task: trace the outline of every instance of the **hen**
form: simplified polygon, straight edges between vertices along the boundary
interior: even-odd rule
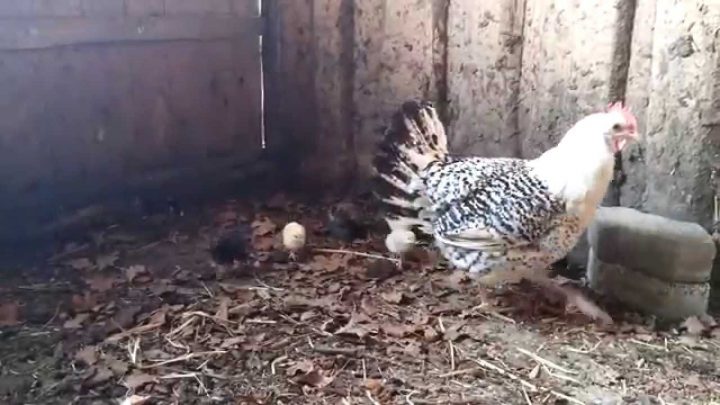
[[[524,277],[546,288],[562,293],[584,313],[607,322],[613,322],[608,315],[577,291],[550,281],[547,271],[551,264],[566,256],[591,221],[607,190],[613,174],[614,154],[639,137],[636,120],[632,113],[620,103],[611,104],[607,110],[584,117],[568,131],[557,145],[533,160],[509,158],[453,157],[448,152],[447,139],[444,127],[431,103],[408,101],[396,112],[380,144],[374,163],[379,182],[375,192],[387,209],[385,219],[391,231],[412,230],[421,239],[432,240],[442,254],[453,266],[467,271],[485,285],[495,285],[500,282],[516,282]]]

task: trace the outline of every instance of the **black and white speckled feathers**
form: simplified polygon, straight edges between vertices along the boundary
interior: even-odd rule
[[[431,104],[423,102],[408,102],[394,115],[392,123],[381,144],[375,162],[379,183],[375,192],[388,209],[386,219],[392,229],[403,228],[430,235],[446,258],[456,266],[474,273],[485,274],[495,270],[529,270],[540,269],[563,257],[576,242],[581,231],[577,218],[566,213],[564,201],[551,193],[526,160],[505,158],[455,158],[448,156],[445,132]]]

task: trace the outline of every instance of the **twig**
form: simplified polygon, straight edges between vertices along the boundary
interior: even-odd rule
[[[140,339],[141,338],[137,337],[128,342],[127,345],[128,355],[130,360],[133,365],[137,365],[137,355],[140,348]]]
[[[143,334],[158,328],[164,324],[164,321],[157,321],[159,322],[139,326],[126,331],[111,336],[106,339],[106,342],[110,343],[114,343],[119,341],[126,337],[130,336],[134,334]]]
[[[358,354],[359,348],[339,348],[327,346],[320,345],[316,345],[313,347],[313,351],[318,353],[332,355],[341,355],[354,356]]]
[[[276,373],[276,364],[287,359],[289,357],[285,355],[278,357],[271,362],[271,372],[274,376]]]
[[[528,394],[525,389],[525,387],[521,386],[521,391],[525,400],[527,404],[528,405],[533,405],[533,404]]]
[[[344,254],[348,254],[362,257],[378,259],[390,261],[395,263],[399,263],[398,259],[389,258],[378,254],[365,253],[338,249],[333,249],[317,248],[313,250],[319,253]]]
[[[569,402],[574,403],[580,405],[586,405],[585,403],[581,401],[556,391],[552,390],[551,389],[550,393],[555,396],[561,399],[563,399]]]
[[[576,349],[572,347],[568,347],[570,346],[563,348],[567,351],[568,351],[581,354],[588,354],[593,352],[600,346],[601,342],[602,341],[598,341],[592,348],[583,350],[584,349]]]
[[[379,402],[372,397],[372,395],[369,390],[366,390],[365,392],[367,397],[372,404],[375,405],[381,405],[380,402]]]
[[[273,287],[264,282],[255,275],[255,279],[263,288],[278,292],[285,291],[285,289],[276,287]]]
[[[478,367],[474,367],[472,368],[462,369],[438,375],[437,377],[440,378],[446,378],[453,377],[461,375],[472,374],[476,372],[484,369],[485,368]]]
[[[516,324],[516,321],[513,319],[503,315],[495,311],[488,311],[487,314],[498,319],[512,324]]]
[[[534,384],[530,383],[514,374],[499,367],[482,359],[472,359],[470,360],[476,363],[483,368],[492,370],[515,381],[517,381],[529,389],[533,392],[535,392],[539,389]]]
[[[632,338],[628,340],[633,343],[658,350],[667,350],[667,349],[661,346],[644,342],[641,341],[634,338]]]
[[[161,361],[157,363],[145,366],[139,367],[142,369],[150,369],[164,366],[166,365],[184,361],[189,360],[193,358],[207,356],[209,355],[224,354],[228,352],[220,349],[215,351],[210,351],[190,353],[176,358],[167,360]],[[153,359],[149,361],[154,361]]]
[[[449,349],[450,354],[451,370],[455,370],[456,369],[455,360],[455,352],[452,340],[448,339]]]
[[[578,380],[572,377],[561,374],[553,373],[547,366],[543,365],[542,366],[543,368],[547,374],[551,376],[562,380],[569,381],[575,383],[579,385],[583,384]]]
[[[578,372],[573,371],[569,370],[546,359],[541,357],[540,356],[525,349],[521,348],[516,348],[517,351],[530,357],[534,360],[546,366],[557,370],[567,374],[578,374]]]
[[[279,316],[284,319],[298,326],[305,326],[305,324],[299,322],[293,319],[289,316],[281,313],[278,313]],[[311,329],[322,336],[333,336],[332,333],[327,332],[319,329],[315,327],[311,327]]]
[[[46,328],[48,326],[55,320],[59,313],[60,308],[60,304],[59,303],[53,315],[42,327],[42,328]]]

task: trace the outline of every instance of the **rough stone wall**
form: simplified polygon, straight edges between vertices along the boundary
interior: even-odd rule
[[[208,177],[208,183],[228,174],[230,167],[261,152],[260,61],[258,38],[260,26],[256,11],[245,1],[223,0],[98,1],[80,0],[4,0],[0,5],[0,179],[0,221],[4,232],[11,233],[33,227],[27,222],[61,213],[63,209],[119,194],[131,200],[133,193],[141,189],[160,190],[172,183],[181,189],[206,188],[198,177]]]

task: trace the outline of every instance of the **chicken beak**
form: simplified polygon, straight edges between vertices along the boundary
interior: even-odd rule
[[[636,131],[630,132],[625,132],[617,134],[613,137],[612,142],[611,141],[613,153],[617,153],[622,151],[629,143],[634,142],[639,140],[639,137]]]

